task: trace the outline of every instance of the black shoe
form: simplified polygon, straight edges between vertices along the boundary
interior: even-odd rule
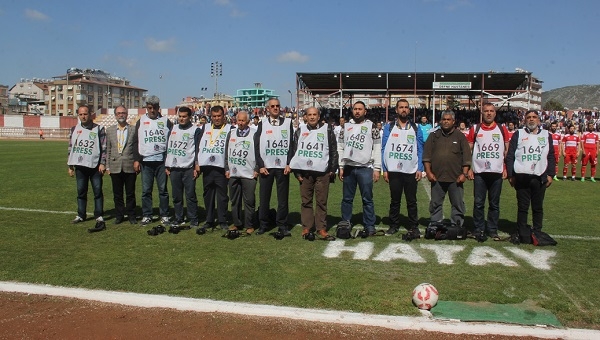
[[[290,237],[292,235],[290,231],[285,228],[280,228],[279,231],[284,237]]]
[[[136,217],[134,216],[130,216],[129,219],[130,224],[136,224],[138,223]]]
[[[394,227],[390,227],[385,233],[386,236],[391,236],[397,233],[398,232],[398,228]]]
[[[256,233],[257,235],[261,235],[265,233],[266,233],[267,229],[266,231],[266,228],[259,228],[257,232]]]
[[[487,236],[486,236],[484,231],[483,230],[479,231],[480,230],[474,230],[472,236],[478,241],[476,242],[482,243],[486,241],[487,240]]]
[[[114,224],[117,225],[122,223],[124,219],[122,218],[124,217],[116,217],[114,221]]]
[[[199,235],[204,235],[206,232],[206,228],[204,227],[200,227],[202,228],[197,228],[196,230],[196,234]]]
[[[106,229],[106,225],[104,221],[97,221],[95,227],[93,228],[88,229],[88,232],[92,233],[102,231]]]

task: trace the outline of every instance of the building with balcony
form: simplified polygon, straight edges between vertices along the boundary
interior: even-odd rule
[[[279,98],[279,96],[275,94],[274,90],[266,89],[262,88],[262,83],[254,83],[254,88],[246,89],[240,89],[236,91],[236,95],[233,97],[235,101],[235,105],[238,107],[251,108],[264,108],[268,99],[275,98]]]
[[[116,106],[123,105],[129,108],[140,108],[144,106],[147,90],[130,85],[130,81],[121,77],[113,76],[106,72],[98,69],[84,69],[70,68],[65,75],[57,76],[49,85],[46,94],[46,102],[47,110],[46,114],[62,116],[74,115],[78,106],[86,104],[90,106],[94,112],[101,113],[105,113]]]
[[[32,78],[34,79],[21,79],[18,83],[11,87],[8,94],[9,98],[8,110],[7,113],[20,114],[25,114],[29,113],[38,114],[45,114],[46,108],[45,104],[46,98],[45,94],[48,90],[48,86],[52,81],[48,79]]]
[[[8,107],[8,100],[9,102],[8,95],[8,86],[6,85],[0,85],[0,114],[3,114],[7,113]]]

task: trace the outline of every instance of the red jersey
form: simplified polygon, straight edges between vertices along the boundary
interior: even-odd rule
[[[511,131],[507,129],[505,131],[507,132],[507,136],[509,141],[513,138],[512,137],[516,131],[516,130]]]
[[[558,147],[559,149],[560,143],[562,139],[563,138],[561,134],[557,132],[558,133],[550,133],[551,137],[553,141],[553,145],[555,149],[556,151]]]
[[[582,141],[585,149],[588,150],[595,150],[597,149],[597,145],[599,138],[597,134],[593,132],[587,132],[582,135]]]
[[[563,141],[565,153],[574,154],[578,153],[577,152],[577,148],[580,142],[580,138],[576,135],[566,134],[563,138],[562,143]]]

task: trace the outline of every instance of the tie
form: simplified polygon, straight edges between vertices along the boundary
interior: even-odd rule
[[[272,123],[273,126],[278,126],[279,121],[277,120],[273,120]]]

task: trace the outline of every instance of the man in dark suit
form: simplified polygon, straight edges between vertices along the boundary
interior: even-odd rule
[[[136,202],[135,191],[137,174],[134,169],[133,162],[133,152],[134,128],[127,123],[128,109],[122,105],[114,108],[114,113],[117,121],[116,125],[111,126],[106,129],[107,141],[107,171],[111,177],[116,215],[114,223],[119,224],[123,222],[125,214],[127,214],[130,224],[137,224],[135,212]],[[126,196],[126,206],[123,197],[123,188],[125,188]]]

